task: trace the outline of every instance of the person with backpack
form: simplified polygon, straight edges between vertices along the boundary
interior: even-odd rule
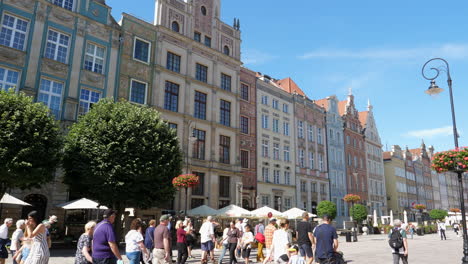
[[[407,235],[405,230],[401,228],[402,223],[400,219],[395,219],[394,222],[394,227],[388,236],[389,238],[389,244],[392,249],[393,263],[395,264],[399,264],[401,259],[403,264],[408,264],[408,248]]]
[[[259,263],[263,262],[264,258],[263,250],[265,243],[265,238],[264,234],[265,228],[262,222],[259,222],[255,227],[254,236],[255,234],[255,239],[257,242],[257,262]]]

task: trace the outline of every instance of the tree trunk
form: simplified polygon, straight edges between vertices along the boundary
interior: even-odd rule
[[[123,226],[122,226],[124,221],[122,221],[122,216],[125,216],[124,212],[125,208],[123,205],[119,204],[115,204],[114,208],[113,209],[117,211],[116,217],[115,219],[114,226],[117,244],[119,244],[119,241],[120,243],[123,236],[124,238],[123,231]]]

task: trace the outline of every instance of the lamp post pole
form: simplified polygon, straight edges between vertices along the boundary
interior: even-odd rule
[[[449,93],[453,126],[453,132],[455,148],[459,148],[458,141],[459,136],[457,131],[455,113],[453,98],[452,85],[452,80],[450,75],[449,66],[448,62],[444,59],[440,58],[433,58],[428,61],[423,65],[422,69],[422,73],[423,77],[431,82],[430,88],[425,92],[430,95],[437,94],[444,91],[436,85],[435,80],[439,75],[441,71],[445,71],[447,74],[447,82],[449,89]],[[466,224],[466,214],[464,198],[463,176],[463,172],[461,170],[457,170],[458,181],[459,185],[459,191],[461,208],[463,228],[463,253],[462,264],[468,264],[468,236]],[[431,67],[430,70],[433,70],[436,74],[432,77],[428,77],[425,73],[426,66],[432,61],[440,61],[446,64],[439,67]]]

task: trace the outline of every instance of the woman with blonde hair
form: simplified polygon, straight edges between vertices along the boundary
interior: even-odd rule
[[[142,223],[141,219],[137,218],[131,222],[130,227],[130,231],[126,234],[125,238],[126,248],[126,255],[130,262],[130,264],[139,264],[140,262],[141,253],[143,252],[143,260],[147,260],[149,257],[148,251],[144,244],[144,239],[142,233],[142,227],[143,223]]]
[[[187,233],[184,229],[184,227],[183,222],[180,220],[176,222],[176,226],[175,227],[177,231],[176,233],[177,239],[177,248],[178,252],[177,261],[178,264],[185,264],[186,261],[188,257],[187,241],[186,237]]]
[[[92,238],[96,224],[96,222],[94,221],[90,221],[84,227],[85,231],[80,237],[77,243],[77,250],[75,256],[75,264],[88,264],[92,263],[91,248],[91,244]]]

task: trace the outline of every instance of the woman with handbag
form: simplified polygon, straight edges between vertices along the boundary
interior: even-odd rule
[[[255,227],[255,239],[257,242],[257,261],[258,263],[262,263],[263,262],[265,258],[263,253],[263,249],[265,244],[265,238],[264,234],[265,228],[263,224],[264,223],[259,222]]]

